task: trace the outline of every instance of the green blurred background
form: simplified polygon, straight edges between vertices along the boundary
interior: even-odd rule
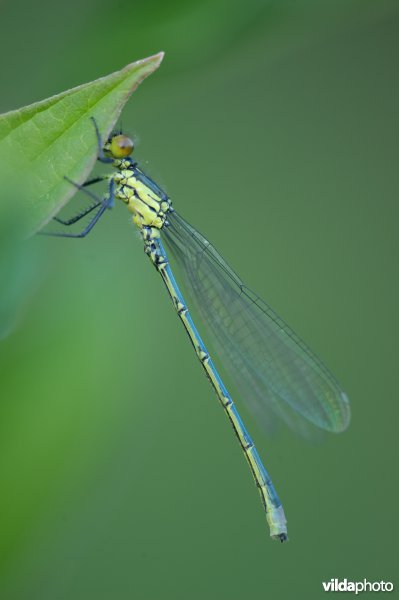
[[[0,597],[5,600],[154,600],[272,598],[323,598],[322,581],[337,578],[397,581],[398,488],[398,236],[398,100],[399,4],[388,0],[268,2],[264,0],[148,1],[70,0],[66,2],[3,0],[0,4],[1,112],[22,106],[121,68],[128,62],[165,50],[164,65],[135,92],[123,113],[123,127],[138,138],[137,157],[148,172],[168,191],[179,211],[213,241],[243,278],[281,314],[334,371],[352,401],[353,419],[348,432],[312,445],[284,430],[267,439],[250,416],[246,420],[282,497],[289,522],[290,543],[280,546],[269,538],[259,498],[235,438],[206,380],[124,209],[117,207],[84,242],[35,237],[16,257],[1,251],[3,278],[1,294],[14,329],[0,344]],[[254,222],[246,220],[249,205],[257,213]]]

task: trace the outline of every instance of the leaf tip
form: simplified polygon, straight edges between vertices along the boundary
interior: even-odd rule
[[[161,63],[163,60],[165,53],[164,51],[161,51],[151,56],[146,59],[143,59],[149,62],[153,62],[154,64],[154,68],[158,68]]]

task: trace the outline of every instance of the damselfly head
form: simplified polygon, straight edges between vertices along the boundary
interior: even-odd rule
[[[118,135],[113,135],[105,145],[104,148],[105,152],[110,155],[115,159],[124,158],[132,154],[134,148],[134,144],[132,140],[127,136],[123,134],[116,134]]]

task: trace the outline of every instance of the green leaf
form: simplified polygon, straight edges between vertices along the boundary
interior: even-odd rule
[[[43,271],[38,250],[32,243],[32,239],[21,241],[19,233],[19,225],[8,218],[0,222],[0,342],[6,338],[14,330],[21,320],[43,278]]]
[[[95,118],[104,140],[108,137],[130,95],[144,79],[158,67],[163,57],[163,52],[153,56],[130,64],[121,70],[91,82],[66,91],[47,99],[11,112],[0,115],[0,182],[1,186],[0,215],[17,215],[23,224],[22,228],[24,235],[32,234],[45,225],[75,193],[76,189],[65,180],[65,175],[77,182],[83,182],[93,168],[98,152],[97,142],[91,116]]]

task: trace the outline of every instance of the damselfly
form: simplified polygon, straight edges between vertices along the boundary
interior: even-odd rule
[[[133,141],[123,133],[112,134],[103,147],[99,130],[93,118],[99,149],[99,161],[112,164],[115,169],[112,173],[89,180],[82,185],[71,182],[95,201],[83,211],[69,220],[55,219],[62,225],[72,225],[90,213],[95,212],[87,226],[79,233],[48,233],[64,237],[85,237],[115,200],[121,200],[133,215],[133,221],[140,231],[146,253],[164,281],[176,311],[184,326],[200,361],[238,438],[261,496],[272,538],[283,541],[287,539],[286,519],[280,499],[254,445],[195,325],[170,265],[169,254],[180,269],[183,283],[192,303],[203,322],[209,339],[219,359],[241,393],[243,400],[262,423],[267,423],[271,413],[276,414],[294,429],[303,431],[308,423],[333,432],[343,431],[349,424],[350,412],[348,399],[332,374],[291,329],[255,294],[248,289],[211,244],[173,209],[169,197],[139,167],[130,157],[133,150]],[[108,180],[108,193],[101,199],[87,189],[88,185],[104,180]]]

